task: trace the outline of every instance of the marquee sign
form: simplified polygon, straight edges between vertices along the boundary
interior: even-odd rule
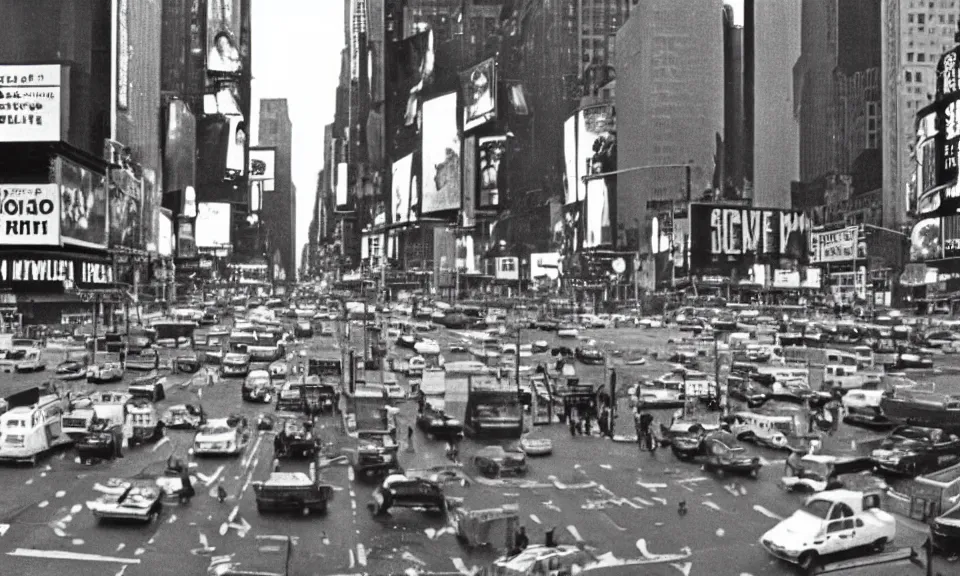
[[[54,287],[66,288],[73,287],[89,289],[100,288],[113,288],[115,280],[112,265],[104,260],[96,260],[78,256],[59,256],[41,253],[30,254],[19,250],[17,255],[0,256],[0,286],[28,291],[33,287],[42,290],[48,290]]]
[[[781,259],[790,259],[806,264],[809,258],[809,236],[812,226],[807,216],[803,212],[775,209],[767,209],[705,204],[690,204],[690,261],[694,272],[704,272],[714,267],[714,272],[724,273],[733,268],[740,268],[754,264],[773,263]]]

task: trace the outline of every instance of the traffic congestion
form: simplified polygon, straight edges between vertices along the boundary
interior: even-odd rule
[[[35,339],[6,337],[0,362],[0,472],[6,488],[0,496],[0,572],[95,574],[448,574],[530,576],[538,574],[786,574],[797,573],[888,574],[955,573],[960,540],[960,398],[956,382],[960,329],[949,322],[883,312],[839,314],[800,307],[741,307],[691,298],[650,315],[627,309],[614,314],[574,313],[558,302],[506,301],[451,304],[416,296],[386,305],[308,284],[286,298],[224,292],[200,294],[125,331],[46,333]]]

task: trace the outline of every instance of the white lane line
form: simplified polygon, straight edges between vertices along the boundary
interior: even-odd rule
[[[55,492],[55,497],[59,499],[60,498],[62,498],[66,495],[66,491],[62,490]]]
[[[169,437],[164,436],[160,441],[156,443],[152,449],[153,452],[156,452],[159,448],[167,443],[171,442],[170,441]]]
[[[680,571],[683,576],[689,576],[693,565],[692,562],[686,562],[684,563],[671,563],[671,566],[675,568]]]
[[[142,560],[135,558],[125,558],[75,552],[56,550],[47,550],[18,548],[13,551],[6,554],[9,556],[52,559],[78,561],[85,561],[126,564],[140,564]]]
[[[167,522],[168,524],[172,524],[176,522],[177,518],[176,514],[172,515],[171,516]]]
[[[258,435],[257,439],[253,446],[252,450],[248,453],[246,458],[244,462],[242,462],[241,469],[245,472],[250,465],[253,459],[257,452],[262,441],[263,435]]]
[[[351,500],[351,508],[356,511],[357,505],[355,500]]]
[[[665,506],[668,502],[665,498],[659,497],[652,497],[652,501],[653,500]]]
[[[121,569],[113,576],[124,576],[127,565],[126,564],[121,567]]]
[[[32,478],[29,479],[25,481],[25,485],[31,485],[34,483],[34,479]]]
[[[361,543],[357,543],[357,554],[358,564],[361,566],[367,566],[367,557],[364,545]]]
[[[117,545],[116,552],[119,552],[123,550],[126,546],[126,544],[125,543],[121,543]]]
[[[348,479],[352,483],[355,479],[355,475],[354,471],[352,467],[351,467],[347,469],[347,473]]]
[[[134,551],[134,555],[137,556],[139,556],[145,553],[146,550],[143,548],[138,548]]]
[[[85,544],[85,540],[78,538],[74,538],[71,543],[75,546],[81,546]]]
[[[75,504],[75,505],[71,507],[70,512],[72,514],[76,514],[82,511],[83,508],[81,504]]]
[[[584,542],[584,541],[576,527],[573,525],[568,525],[566,528],[569,533],[577,542]]]
[[[783,517],[759,505],[754,505],[753,508],[755,511],[769,518],[777,520],[783,520]]]
[[[224,466],[221,465],[210,477],[203,478],[205,486],[209,487],[215,482],[224,470]]]
[[[702,503],[703,505],[716,511],[722,511],[721,507],[715,503],[711,501],[703,501]]]
[[[42,508],[41,509],[46,507],[49,505],[49,501],[44,500],[46,501],[41,501],[41,502],[37,504],[38,508]]]
[[[4,536],[10,528],[10,524],[0,524],[0,537]]]
[[[641,497],[633,497],[633,501],[634,500],[639,503],[646,506],[653,506],[653,502],[652,502]]]
[[[354,551],[351,547],[351,549],[349,549],[349,568],[352,569],[355,567],[356,563],[355,558]]]
[[[531,520],[532,521],[537,524],[542,524],[542,523],[538,516],[534,514],[530,514],[529,516]]]

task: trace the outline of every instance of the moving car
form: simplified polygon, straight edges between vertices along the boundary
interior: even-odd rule
[[[418,428],[430,437],[446,440],[456,439],[463,436],[463,423],[459,420],[448,414],[441,409],[438,409],[428,402],[424,405],[424,410],[419,413],[416,420]]]
[[[575,357],[580,363],[590,365],[600,365],[604,363],[604,355],[600,350],[593,348],[577,348],[575,352]]]
[[[281,451],[276,457],[295,458],[313,458],[319,450],[319,438],[314,435],[311,421],[305,419],[291,418],[286,418],[281,421],[280,430],[277,435],[277,439],[281,447]]]
[[[527,472],[526,454],[518,448],[512,448],[508,450],[501,446],[494,445],[485,447],[475,453],[473,460],[474,464],[481,473],[490,478],[495,478],[506,475],[523,475]]]
[[[256,402],[268,404],[272,402],[273,397],[275,393],[275,387],[267,371],[265,370],[254,370],[249,373],[242,384],[241,393],[242,400],[252,402]]]
[[[288,378],[290,371],[289,366],[285,359],[281,359],[271,363],[267,369],[271,380],[285,380]]]
[[[100,521],[106,520],[129,521],[148,523],[155,522],[159,517],[161,510],[161,491],[150,482],[137,480],[124,482],[116,486],[114,493],[103,495],[96,500],[88,503],[88,507],[96,518]]]
[[[386,383],[383,385],[386,393],[389,399],[394,400],[407,400],[407,394],[399,384],[395,383]]]
[[[166,428],[178,430],[194,430],[206,423],[206,416],[201,406],[192,404],[177,404],[169,407],[164,413],[161,419]]]
[[[258,512],[262,514],[266,512],[296,512],[301,513],[305,516],[311,513],[323,513],[327,512],[328,502],[333,499],[334,491],[333,486],[323,483],[302,472],[272,472],[266,481],[257,481],[252,483]]]
[[[86,435],[76,441],[77,454],[82,463],[87,464],[104,460],[111,460],[120,454],[118,442],[122,436],[121,426],[105,421],[96,421],[91,424],[90,429]]]
[[[893,516],[880,508],[882,499],[880,492],[874,491],[862,492],[839,489],[829,491],[810,497],[801,509],[766,532],[760,539],[761,545],[771,554],[780,559],[797,565],[810,573],[827,557],[855,549],[871,550],[880,553],[896,536],[896,521]]]
[[[130,355],[126,360],[126,367],[131,370],[140,371],[149,371],[159,369],[160,359],[158,352],[152,348],[145,348],[135,355]]]
[[[89,362],[89,356],[86,350],[81,349],[77,350],[67,350],[65,354],[65,360],[57,365],[56,370],[56,375],[58,379],[67,381],[72,380],[78,380],[86,377],[87,369]]]
[[[157,442],[164,436],[164,424],[160,419],[157,413],[156,407],[151,403],[140,400],[130,404],[127,408],[131,432],[131,436],[129,442],[131,446],[144,443]]]
[[[941,429],[915,426],[901,426],[894,429],[891,433],[871,455],[874,462],[881,471],[909,476],[915,476],[945,468],[960,461],[960,438]]]
[[[225,355],[221,365],[221,372],[224,377],[245,377],[249,374],[251,358],[250,354],[233,352]]]
[[[844,457],[822,454],[807,454],[802,457],[796,470],[791,475],[782,477],[780,484],[789,491],[818,492],[844,487],[839,476],[853,474],[872,469],[872,464],[869,458]]]
[[[199,456],[214,455],[237,455],[241,454],[250,440],[251,434],[245,417],[235,415],[225,418],[211,419],[196,432],[193,445],[194,454]]]
[[[358,444],[356,452],[351,453],[354,459],[351,464],[356,473],[362,475],[387,474],[400,470],[398,455],[399,445],[388,431],[377,431],[367,430],[357,432],[358,438]]]
[[[889,429],[895,425],[882,413],[881,404],[885,391],[877,389],[878,390],[852,390],[843,395],[842,402],[844,410],[843,422],[852,425],[873,429]]]
[[[679,436],[674,438],[671,444],[671,449],[676,458],[685,462],[693,462],[701,464],[705,470],[714,472],[720,475],[730,472],[747,474],[756,479],[762,466],[759,457],[749,455],[732,434],[722,431],[717,431],[709,433],[697,433],[685,436]]]
[[[374,491],[372,510],[374,516],[379,516],[385,514],[392,508],[398,507],[413,508],[421,508],[442,513],[446,510],[446,500],[442,487],[439,483],[428,479],[417,477],[411,477],[401,474],[394,474],[387,477],[379,487]]]

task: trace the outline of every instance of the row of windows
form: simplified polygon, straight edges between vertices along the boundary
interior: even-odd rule
[[[915,14],[910,12],[907,19],[908,23],[915,23],[922,27],[927,23],[933,24],[935,21],[935,15],[931,14],[928,19],[927,14],[921,13]],[[938,18],[939,24],[943,24],[947,23],[952,24],[956,23],[956,18],[955,14],[944,15],[939,13]]]
[[[918,1],[910,0],[909,6],[911,9],[928,7],[930,9],[934,9],[937,2],[931,1],[927,2],[923,0],[916,0]],[[955,8],[956,0],[940,0],[940,8]]]
[[[915,72],[907,71],[905,73],[905,81],[909,83],[914,81],[919,83],[924,81],[923,80],[922,72],[918,71]]]

